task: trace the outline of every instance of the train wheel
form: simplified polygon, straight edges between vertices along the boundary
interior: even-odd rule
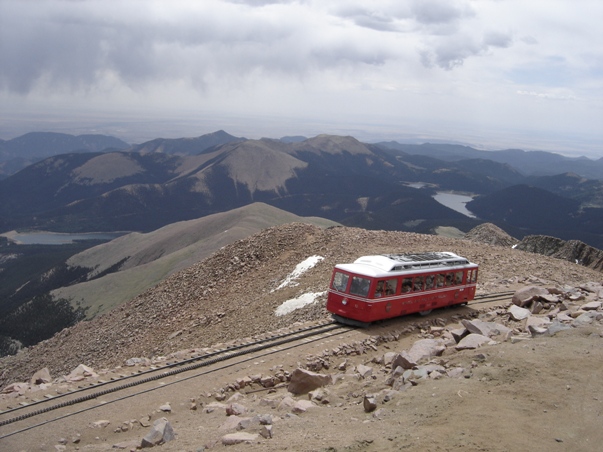
[[[419,313],[421,316],[425,316],[429,315],[432,311],[431,309],[429,310],[423,311],[419,311]]]

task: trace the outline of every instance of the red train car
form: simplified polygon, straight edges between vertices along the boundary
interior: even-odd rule
[[[418,312],[424,315],[428,314],[432,309],[459,304],[465,304],[474,298],[477,282],[478,266],[465,258],[449,252],[430,252],[413,254],[392,254],[365,256],[359,258],[351,264],[339,264],[335,266],[328,291],[327,310],[332,313],[334,318],[343,323],[365,326],[375,321]]]

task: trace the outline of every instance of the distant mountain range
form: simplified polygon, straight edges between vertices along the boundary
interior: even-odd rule
[[[46,132],[32,132],[10,140],[0,140],[0,180],[28,166],[45,158],[60,154],[76,152],[96,152],[108,150],[119,150],[129,148],[129,144],[117,138],[111,136],[91,134],[76,136],[67,134]]]
[[[528,176],[545,176],[556,175],[561,172],[571,172],[590,179],[603,179],[603,157],[597,160],[593,160],[585,157],[572,158],[554,153],[542,151],[526,151],[519,149],[512,149],[493,151],[478,150],[467,146],[448,144],[434,144],[430,143],[420,144],[402,144],[395,142],[383,142],[378,145],[403,154],[427,156],[445,161],[454,162],[476,159],[483,159],[505,164],[514,168],[522,174]]]
[[[488,152],[457,145],[404,145],[397,143],[366,144],[351,137],[321,135],[312,138],[294,137],[275,139],[248,140],[219,131],[196,138],[157,139],[121,150],[92,151],[61,154],[44,159],[0,181],[0,231],[22,228],[46,229],[56,231],[151,231],[171,223],[197,218],[241,207],[254,202],[262,202],[300,216],[320,216],[347,225],[375,229],[433,232],[437,226],[454,227],[466,232],[482,221],[467,217],[436,202],[431,196],[437,191],[466,192],[478,196],[469,206],[479,217],[495,224],[519,238],[529,234],[547,233],[565,239],[578,239],[599,248],[603,248],[603,180],[577,175],[586,171],[595,172],[603,160],[571,159],[556,154],[513,150]],[[422,190],[407,186],[408,182],[423,183]],[[54,145],[44,152],[50,153],[57,149]]]

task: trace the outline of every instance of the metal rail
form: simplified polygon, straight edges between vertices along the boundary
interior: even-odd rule
[[[0,427],[51,411],[77,404],[129,388],[214,364],[236,357],[241,356],[317,335],[336,330],[344,330],[348,332],[351,328],[332,322],[314,326],[240,345],[234,346],[204,355],[170,364],[162,368],[154,369],[145,372],[124,377],[120,379],[102,383],[58,396],[62,397],[82,392],[87,392],[100,386],[120,383],[125,380],[143,376],[147,374],[163,371],[159,374],[149,376],[91,393],[50,406],[44,407],[0,422]],[[56,397],[52,399],[43,400],[0,413],[0,415],[10,413],[36,405],[53,401]],[[186,364],[195,361],[202,361],[191,364]],[[166,367],[173,368],[165,372]],[[1,439],[10,435],[2,435]]]

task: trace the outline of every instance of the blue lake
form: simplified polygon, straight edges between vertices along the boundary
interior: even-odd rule
[[[471,201],[473,198],[470,196],[451,193],[443,192],[439,192],[432,197],[438,202],[443,205],[467,216],[472,218],[476,218],[476,216],[466,208],[466,203]]]
[[[17,244],[30,245],[63,245],[72,243],[76,241],[97,240],[109,241],[125,234],[124,232],[103,232],[81,233],[58,233],[42,231],[38,232],[22,232],[2,234],[11,241]]]

